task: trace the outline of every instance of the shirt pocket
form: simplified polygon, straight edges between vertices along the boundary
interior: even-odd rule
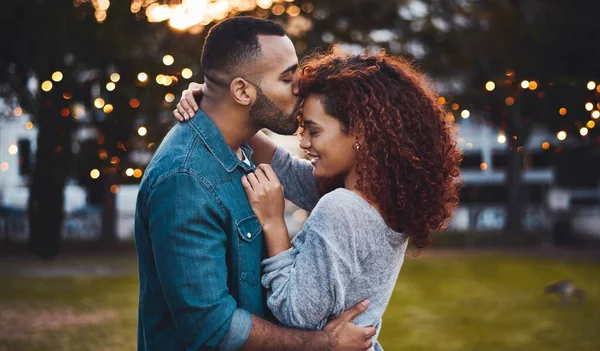
[[[242,219],[237,222],[237,229],[239,238],[238,243],[238,255],[240,270],[240,278],[241,280],[253,285],[260,283],[260,266],[263,242],[262,234],[262,228],[256,216],[253,215]]]

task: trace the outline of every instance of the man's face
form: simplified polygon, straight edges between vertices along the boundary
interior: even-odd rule
[[[259,42],[261,46],[262,55],[257,64],[257,70],[261,76],[260,82],[257,87],[257,94],[256,99],[250,110],[250,117],[253,123],[262,128],[267,128],[276,133],[286,135],[293,134],[298,128],[298,122],[297,118],[301,110],[301,100],[297,93],[297,77],[296,70],[298,66],[298,60],[292,41],[286,36],[259,36]]]

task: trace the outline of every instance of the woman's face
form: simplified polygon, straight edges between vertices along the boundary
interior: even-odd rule
[[[343,131],[340,121],[326,113],[318,96],[314,95],[309,95],[304,102],[303,114],[302,117],[304,125],[300,147],[306,151],[310,157],[314,168],[313,173],[316,177],[332,177],[340,175],[345,176],[356,168],[356,151],[353,146],[356,142],[356,138],[350,134]]]

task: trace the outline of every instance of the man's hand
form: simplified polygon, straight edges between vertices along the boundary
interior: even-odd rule
[[[371,339],[376,333],[376,329],[372,327],[359,327],[353,324],[352,320],[365,311],[369,305],[369,300],[364,300],[345,312],[336,319],[331,321],[320,331],[312,331],[293,329],[277,326],[258,317],[252,315],[252,327],[249,337],[242,347],[242,351],[252,351],[256,350],[267,351],[295,350],[330,351],[334,350],[367,351],[372,345]]]
[[[369,300],[363,300],[348,310],[343,313],[337,318],[326,324],[323,331],[326,332],[330,340],[331,350],[367,350],[372,346],[372,342],[371,338],[377,333],[375,327],[359,327],[352,323],[352,320],[359,316],[369,307]]]
[[[181,121],[186,121],[192,118],[198,110],[198,105],[196,101],[194,96],[201,96],[202,92],[203,84],[199,84],[193,82],[189,84],[188,89],[184,90],[181,97],[180,101],[177,105],[177,109],[175,109],[173,113],[175,118]]]

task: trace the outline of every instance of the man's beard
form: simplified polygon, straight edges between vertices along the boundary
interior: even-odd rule
[[[295,107],[293,112],[289,114],[275,105],[269,98],[264,95],[261,89],[257,85],[257,98],[255,104],[250,109],[250,120],[260,128],[266,128],[278,134],[285,135],[291,135],[297,131],[298,125],[297,115],[299,114],[299,104]]]

